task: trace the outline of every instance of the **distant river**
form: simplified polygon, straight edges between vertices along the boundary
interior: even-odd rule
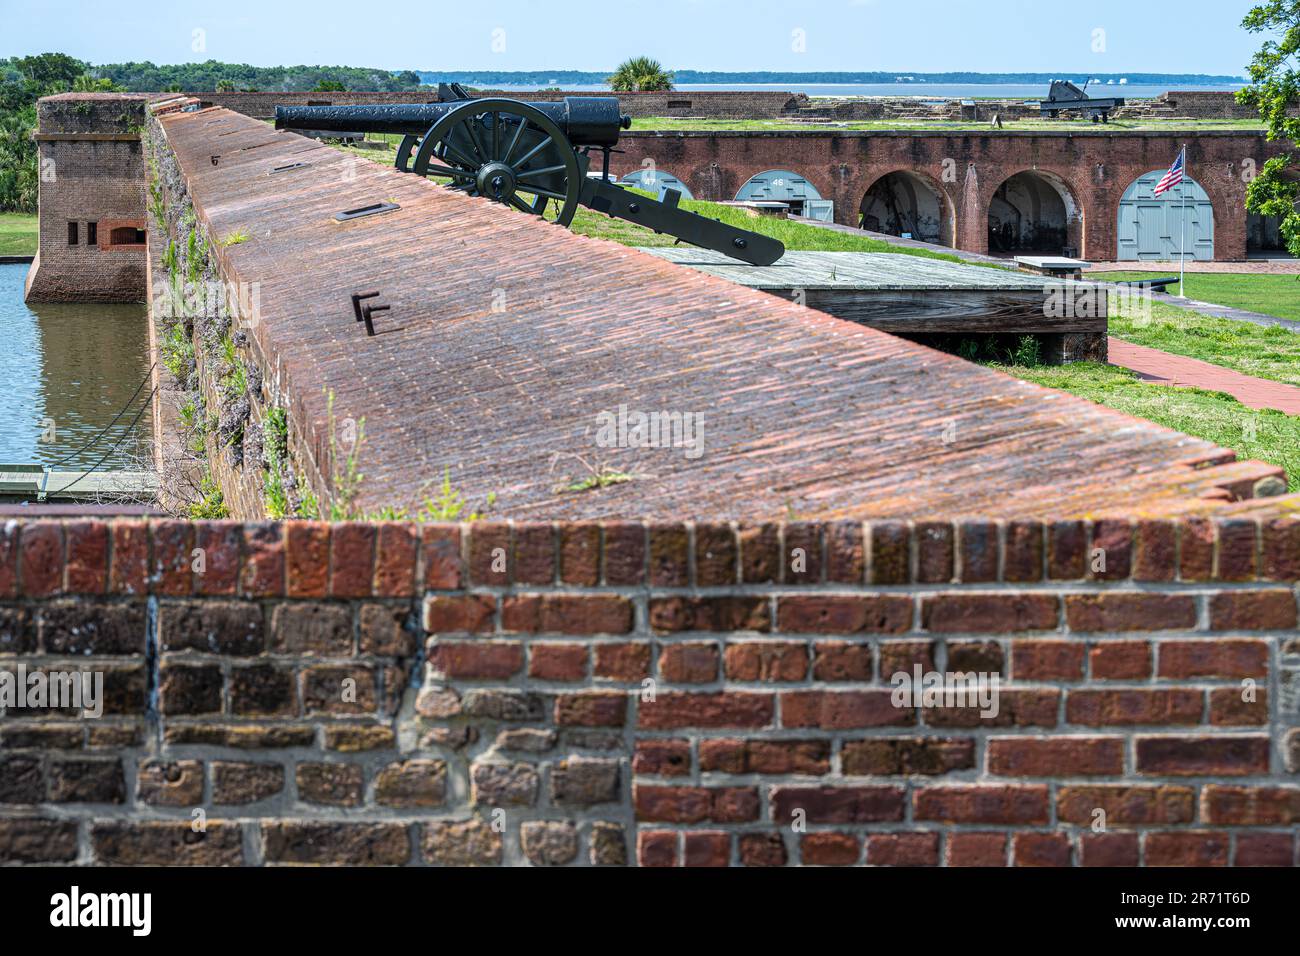
[[[139,460],[146,453],[152,422],[150,412],[145,411],[133,432],[129,426],[151,390],[146,384],[129,409],[101,439],[82,451],[82,446],[98,435],[130,401],[148,371],[148,326],[144,305],[90,304],[42,304],[29,307],[22,301],[27,264],[0,264],[0,374],[5,400],[0,409],[0,464],[54,464],[66,458],[59,470],[70,471],[93,466],[107,454],[103,469],[134,470],[152,466]]]
[[[846,97],[851,96],[912,96],[942,99],[972,98],[1045,99],[1048,92],[1048,84],[944,84],[918,83],[865,84],[678,84],[675,89],[682,91],[757,91],[768,90],[798,93],[814,96]],[[1089,85],[1088,94],[1094,97],[1115,96],[1127,98],[1151,98],[1173,89],[1217,90],[1232,91],[1241,88],[1242,84],[1217,85],[1211,84],[1154,85],[1118,84]],[[608,91],[607,85],[566,85],[565,89],[581,91]],[[531,91],[544,88],[538,85],[499,87],[505,90]]]

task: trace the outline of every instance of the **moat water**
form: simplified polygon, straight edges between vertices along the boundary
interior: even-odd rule
[[[147,466],[152,424],[150,412],[146,409],[132,428],[132,423],[150,395],[150,384],[140,388],[149,370],[148,323],[144,304],[24,304],[23,289],[28,266],[0,264],[0,449],[0,464],[40,464],[66,472],[94,467],[103,458],[103,470],[137,470]]]

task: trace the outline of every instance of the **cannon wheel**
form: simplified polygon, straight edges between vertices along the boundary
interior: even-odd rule
[[[524,212],[544,216],[555,202],[555,221],[567,227],[574,217],[582,185],[582,177],[576,153],[565,135],[549,117],[529,104],[504,98],[486,98],[468,101],[445,115],[423,136],[413,162],[413,171],[419,175],[450,178],[449,187],[502,202]],[[526,130],[542,137],[530,149],[519,146]],[[399,148],[398,162],[404,158]]]

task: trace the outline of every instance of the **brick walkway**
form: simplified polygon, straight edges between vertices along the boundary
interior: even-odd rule
[[[1253,259],[1242,261],[1188,261],[1184,270],[1188,273],[1267,274],[1300,274],[1300,260],[1287,258],[1272,259]],[[1178,276],[1179,265],[1176,260],[1172,262],[1124,261],[1094,261],[1086,273],[1111,272],[1146,272],[1161,273],[1166,276]]]
[[[1274,409],[1300,416],[1300,387],[1250,376],[1199,360],[1129,343],[1110,336],[1108,340],[1109,363],[1136,371],[1145,380],[1225,392],[1249,407],[1260,409]]]

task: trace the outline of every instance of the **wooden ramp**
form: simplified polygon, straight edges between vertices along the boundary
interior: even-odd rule
[[[1108,292],[1104,284],[1067,282],[1027,273],[893,253],[789,251],[771,267],[752,266],[711,251],[683,246],[644,248],[644,252],[755,289],[773,294],[844,319],[897,335],[953,335],[1026,334],[1079,337],[1056,343],[1060,360],[1105,360]]]

